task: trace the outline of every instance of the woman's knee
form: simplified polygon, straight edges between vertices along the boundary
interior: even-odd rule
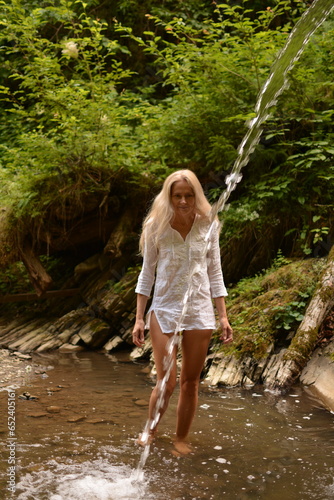
[[[165,395],[169,398],[173,393],[175,389],[176,385],[176,377],[173,377],[168,380],[169,381],[159,380],[156,385],[154,389],[158,392],[163,391]]]
[[[180,382],[180,390],[185,393],[190,394],[197,394],[199,387],[199,379],[181,379]]]

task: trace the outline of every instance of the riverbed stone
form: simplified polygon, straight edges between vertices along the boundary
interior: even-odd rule
[[[84,416],[72,416],[74,417],[69,417],[67,420],[67,422],[73,423],[77,423],[82,421],[85,420],[86,417]]]
[[[149,405],[148,401],[141,399],[140,400],[136,400],[135,403],[138,406],[142,406],[140,407],[147,406]]]
[[[32,356],[28,354],[24,354],[20,352],[14,352],[13,355],[17,356],[19,359],[28,360],[32,359]]]
[[[60,413],[61,409],[59,406],[56,406],[53,405],[46,407],[46,411],[49,413]]]
[[[83,346],[70,344],[71,343],[65,343],[59,347],[59,351],[62,352],[79,352],[85,350],[85,349]]]

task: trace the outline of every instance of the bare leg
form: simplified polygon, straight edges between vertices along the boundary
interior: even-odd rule
[[[152,311],[150,329],[150,334],[157,373],[157,383],[151,394],[149,405],[149,419],[152,420],[156,417],[156,408],[157,402],[160,392],[160,385],[166,373],[166,369],[164,367],[164,359],[167,353],[167,345],[173,334],[166,334],[162,333],[161,329],[154,313]],[[173,356],[173,364],[169,378],[166,383],[164,390],[164,398],[162,406],[159,411],[159,416],[158,423],[168,407],[169,400],[173,392],[176,385],[177,370],[176,363],[176,353],[177,349],[175,346]],[[155,427],[151,431],[152,438],[153,438],[157,428],[158,422]]]
[[[177,415],[176,438],[174,444],[177,451],[182,454],[190,453],[191,449],[186,441],[195,413],[198,402],[198,392],[200,377],[207,353],[211,337],[212,330],[193,330],[183,332],[182,349],[183,358],[180,379],[180,393],[177,411]]]

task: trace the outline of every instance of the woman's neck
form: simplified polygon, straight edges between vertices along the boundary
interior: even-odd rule
[[[181,227],[185,228],[187,227],[191,227],[194,221],[196,214],[194,213],[182,217],[181,215],[175,215],[172,220],[171,222],[171,226],[173,227],[178,226],[176,227]]]

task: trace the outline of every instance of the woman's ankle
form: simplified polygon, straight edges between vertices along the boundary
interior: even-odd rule
[[[191,446],[187,441],[185,438],[180,438],[176,437],[173,442],[174,447],[178,454],[179,453],[181,455],[187,455],[193,452],[193,450]]]

